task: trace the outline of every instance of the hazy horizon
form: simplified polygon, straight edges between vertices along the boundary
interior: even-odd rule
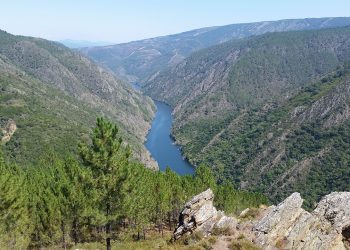
[[[39,0],[35,1],[16,0],[2,3],[2,13],[0,17],[1,29],[13,34],[40,37],[51,40],[79,40],[95,42],[121,43],[184,32],[200,28],[233,24],[286,19],[320,18],[325,17],[349,17],[350,2],[345,0],[312,0],[305,2],[298,0],[287,3],[275,0],[270,0],[262,2],[257,0],[249,0],[244,2],[235,2],[227,0],[211,1],[194,0],[190,2],[182,0],[172,2],[157,0],[152,0],[145,2],[134,0],[119,3],[111,0],[103,0],[98,2],[78,0],[73,2],[68,0],[56,1],[49,1]],[[29,13],[31,18],[26,18]]]

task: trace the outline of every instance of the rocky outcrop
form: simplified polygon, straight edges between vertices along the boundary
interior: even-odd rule
[[[212,228],[216,221],[218,213],[216,209],[213,204],[214,195],[211,189],[209,189],[195,196],[189,201],[185,205],[179,216],[179,222],[173,236],[175,240],[186,234],[191,233],[195,230],[202,230],[208,232]]]
[[[333,192],[322,199],[313,213],[316,216],[331,223],[333,228],[339,232],[345,228],[350,226],[350,192]]]
[[[345,122],[349,119],[350,115],[350,80],[348,77],[344,82],[335,87],[332,91],[321,97],[313,103],[308,107],[298,107],[295,109],[299,110],[299,114],[297,118],[298,123],[312,122],[316,120],[320,121],[323,127],[330,128],[341,124]]]
[[[151,155],[149,151],[145,148],[141,148],[139,152],[135,152],[134,154],[135,158],[139,159],[141,162],[145,164],[147,168],[158,171],[159,170],[159,166],[157,162]]]
[[[14,120],[10,119],[11,120],[8,120],[5,126],[2,130],[2,135],[1,142],[3,143],[7,143],[11,138],[17,129],[17,126]]]
[[[181,236],[189,234],[195,231],[202,231],[204,236],[210,235],[214,228],[219,228],[223,229],[230,228],[234,234],[231,238],[244,234],[245,238],[255,243],[264,249],[289,249],[312,250],[350,250],[350,192],[334,192],[324,197],[319,203],[313,212],[306,211],[302,208],[303,200],[299,193],[294,193],[277,206],[261,207],[257,216],[253,219],[248,221],[243,219],[240,221],[235,218],[226,216],[223,212],[217,211],[213,204],[214,195],[212,191],[209,189],[204,192],[192,198],[185,206],[180,215],[178,226],[174,233],[174,240],[179,239]],[[247,211],[242,212],[240,217],[243,218]]]
[[[214,228],[230,228],[234,229],[237,225],[237,221],[235,218],[226,216],[223,211],[217,211],[213,204],[214,196],[212,189],[207,189],[207,190],[195,196],[189,201],[185,205],[179,216],[179,222],[174,232],[173,237],[175,240],[185,235],[190,234],[195,231],[201,231],[205,237],[210,234]]]
[[[302,212],[304,210],[301,208],[303,201],[299,193],[294,193],[290,196],[283,202],[277,206],[272,206],[270,213],[258,222],[255,228],[255,230],[264,234],[269,234],[271,237],[282,232],[286,232],[291,225]]]
[[[230,229],[231,232],[235,230],[236,230],[238,224],[238,220],[233,217],[230,217],[223,214],[224,213],[220,211],[222,214],[216,223],[215,223],[213,228]]]
[[[255,242],[267,249],[313,249],[317,250],[340,249],[349,249],[350,231],[350,192],[333,192],[322,199],[314,211],[310,213],[301,208],[303,201],[299,193],[294,193],[284,201],[277,206],[271,206],[267,214],[260,220],[255,223],[253,230],[256,236]]]

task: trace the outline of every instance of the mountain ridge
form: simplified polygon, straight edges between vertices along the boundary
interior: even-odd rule
[[[40,120],[49,114],[46,122],[55,128],[55,123],[62,127],[58,129],[64,134],[64,121],[62,117],[77,131],[82,127],[82,131],[88,132],[88,126],[92,127],[96,118],[100,116],[105,116],[117,122],[124,135],[128,138],[128,142],[134,145],[139,152],[137,156],[151,162],[149,155],[142,144],[149,128],[155,109],[153,102],[148,98],[135,91],[126,83],[117,79],[114,75],[101,68],[84,56],[58,43],[38,38],[11,35],[4,31],[0,31],[0,64],[2,73],[0,86],[4,89],[1,93],[1,103],[4,108],[1,117],[2,124],[11,118],[18,124],[18,130],[14,135],[14,140],[7,143],[5,147],[19,150],[20,147],[25,151],[31,151],[29,145],[33,145],[30,139],[30,125],[36,131],[48,129]],[[34,119],[35,123],[29,125],[23,117],[27,116]],[[45,140],[54,141],[55,133],[50,134],[51,138],[46,137]],[[52,104],[66,106],[66,110],[61,110]],[[45,138],[44,134],[38,134],[38,140]],[[78,140],[80,132],[72,136]],[[22,104],[13,108],[13,102]],[[21,131],[25,131],[24,137],[20,138]],[[38,115],[32,108],[38,108]],[[42,91],[47,91],[46,97]],[[18,155],[14,149],[13,154]],[[47,95],[54,99],[48,99]],[[76,112],[80,108],[82,112]],[[75,113],[79,116],[71,116]]]
[[[169,66],[173,66],[180,62],[192,53],[201,49],[230,40],[248,37],[254,35],[259,35],[268,32],[326,28],[344,26],[350,25],[350,18],[346,17],[320,18],[292,19],[236,24],[202,28],[175,34],[142,40],[102,47],[84,48],[78,50],[84,54],[87,55],[105,67],[108,68],[118,75],[132,81],[142,82],[153,75]]]
[[[56,41],[72,49],[75,49],[87,47],[104,46],[110,45],[113,43],[102,41],[98,41],[82,40],[69,39],[65,39]]]

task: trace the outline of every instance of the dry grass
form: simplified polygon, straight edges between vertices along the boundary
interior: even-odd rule
[[[232,250],[259,250],[261,249],[250,241],[246,239],[237,239],[232,242],[229,247]]]
[[[218,236],[220,235],[229,236],[233,236],[235,233],[234,229],[231,227],[227,226],[227,227],[220,228],[216,227],[214,227],[212,231],[212,235]]]
[[[136,241],[132,239],[131,235],[123,235],[120,240],[112,241],[112,250],[155,250],[155,249],[162,250],[208,250],[212,249],[212,245],[215,243],[217,238],[214,236],[204,238],[201,233],[195,233],[177,241],[171,243],[171,232],[165,232],[163,239],[160,234],[154,232],[149,234],[146,240],[142,240]],[[87,243],[83,244],[80,244],[70,249],[89,250],[96,250],[94,249],[105,250],[105,245],[101,243]]]

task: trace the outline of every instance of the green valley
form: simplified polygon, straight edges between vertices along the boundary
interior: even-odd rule
[[[118,123],[124,135],[129,143],[136,147],[135,156],[154,166],[151,162],[149,155],[142,145],[154,113],[154,106],[151,100],[134,91],[127,85],[94,64],[88,59],[57,43],[35,38],[16,36],[0,31],[0,79],[1,87],[0,98],[1,104],[0,127],[5,127],[9,120],[13,120],[17,126],[17,130],[11,139],[5,146],[6,155],[19,162],[28,164],[36,162],[43,151],[48,148],[61,153],[75,151],[76,140],[85,138],[93,126],[96,117],[103,115],[112,119]]]
[[[348,14],[350,4],[347,0],[241,1],[5,1],[1,2],[0,29],[0,250],[103,249],[112,250],[350,250],[350,18]]]
[[[309,207],[323,195],[337,188],[348,191],[348,169],[345,133],[348,119],[347,112],[348,98],[346,89],[347,79],[347,66],[343,63],[350,59],[349,40],[350,28],[340,28],[315,31],[304,31],[268,34],[247,39],[235,40],[200,51],[192,55],[181,63],[161,73],[146,84],[144,91],[156,99],[163,100],[173,105],[175,118],[173,133],[178,143],[182,145],[185,156],[196,165],[204,163],[213,168],[218,176],[228,177],[240,188],[263,192],[274,202],[283,200],[292,190],[298,190],[307,198]],[[340,155],[335,153],[336,144],[343,148]],[[329,167],[333,169],[331,173],[323,171]],[[331,73],[338,67],[337,73]],[[301,101],[296,105],[297,100]]]

